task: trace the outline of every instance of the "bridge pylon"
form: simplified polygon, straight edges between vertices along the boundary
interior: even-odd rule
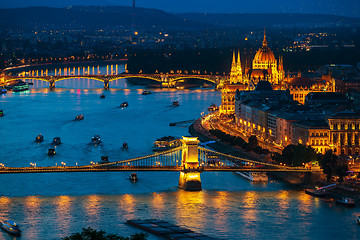
[[[49,87],[51,90],[55,89],[55,80],[50,80],[49,83],[50,84]]]
[[[104,80],[104,89],[107,90],[109,89],[109,80]]]
[[[198,191],[202,190],[200,177],[201,169],[199,165],[198,152],[198,145],[199,141],[197,137],[193,137],[183,136],[181,140],[184,148],[182,152],[182,160],[181,165],[182,169],[180,172],[179,183],[178,187],[188,191]]]

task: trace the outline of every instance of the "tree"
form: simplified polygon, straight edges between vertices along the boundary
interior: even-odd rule
[[[99,231],[93,229],[89,227],[87,229],[83,228],[81,233],[74,233],[72,234],[68,237],[63,238],[63,240],[146,240],[147,238],[147,234],[145,233],[137,233],[133,235],[130,235],[130,237],[124,237],[120,236],[117,234],[106,234],[106,232],[101,230]]]
[[[316,153],[314,149],[310,146],[302,145],[301,144],[295,145],[291,145],[293,144],[286,146],[283,150],[280,158],[282,163],[283,162],[287,165],[296,166],[300,166],[304,163],[311,162],[317,160]]]
[[[249,150],[255,150],[258,146],[258,141],[256,136],[254,135],[253,135],[248,138]]]
[[[324,175],[325,173],[327,177],[327,181],[330,181],[331,177],[335,174],[334,169],[336,168],[337,164],[337,157],[333,152],[332,150],[327,150],[322,158],[320,158],[319,165],[320,163],[320,167],[323,169]]]

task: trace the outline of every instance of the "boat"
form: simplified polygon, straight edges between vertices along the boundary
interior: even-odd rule
[[[3,94],[7,93],[7,89],[6,88],[2,88],[1,86],[0,91],[0,95]]]
[[[100,96],[101,99],[105,98],[105,94],[103,92]]]
[[[237,174],[251,181],[256,182],[268,182],[268,177],[266,173],[262,172],[234,172]]]
[[[50,156],[54,156],[56,153],[55,148],[49,148],[48,151],[48,155]]]
[[[208,107],[208,111],[211,112],[217,111],[219,109],[218,105],[217,107],[214,103],[212,104]]]
[[[335,202],[339,204],[345,205],[347,207],[355,207],[356,203],[355,205],[355,200],[353,198],[347,197],[343,197],[340,199],[336,199]]]
[[[329,190],[331,190],[337,187],[337,185],[336,183],[321,187],[317,187],[314,189],[307,189],[306,188],[305,193],[316,197],[326,197],[328,189]]]
[[[178,101],[173,101],[172,106],[180,106]]]
[[[101,160],[100,160],[99,164],[102,164],[109,163],[108,156],[101,156]]]
[[[0,117],[3,117],[4,115],[3,110],[0,110]]]
[[[57,145],[61,144],[61,142],[60,137],[55,137],[52,142],[52,144]]]
[[[91,140],[92,143],[99,144],[101,143],[101,139],[99,135],[94,135]]]
[[[147,90],[144,90],[142,93],[142,95],[145,95],[152,94],[152,92]]]
[[[131,173],[130,177],[129,175],[129,180],[135,182],[138,180],[137,174],[135,173]]]
[[[17,92],[29,90],[29,85],[27,83],[23,82],[21,82],[17,83],[18,84],[12,86],[12,90],[15,92]]]
[[[82,115],[77,115],[75,119],[75,120],[80,121],[78,120],[83,120],[84,118],[85,117],[81,114]]]
[[[2,229],[9,233],[14,235],[19,236],[21,235],[21,231],[19,227],[14,221],[10,220],[6,220],[4,221],[0,220],[0,225]]]
[[[37,138],[36,136],[35,142],[43,142],[44,140],[44,138],[42,134],[38,134]]]
[[[128,149],[128,145],[125,141],[122,146],[123,149]]]
[[[181,142],[179,138],[176,138],[172,136],[166,136],[158,139],[154,142],[153,151],[162,151],[177,147],[179,147],[181,144]]]
[[[359,224],[360,226],[360,216],[358,216],[357,219],[357,224]]]
[[[121,103],[120,107],[124,108],[122,107],[128,107],[128,102],[125,102]]]

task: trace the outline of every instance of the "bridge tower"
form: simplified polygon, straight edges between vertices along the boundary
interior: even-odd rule
[[[56,80],[53,79],[49,80],[49,85],[50,83],[49,88],[52,90],[56,89],[55,88],[55,81]]]
[[[180,172],[179,183],[179,188],[189,191],[198,191],[202,190],[200,177],[201,169],[199,165],[198,152],[198,145],[199,141],[197,137],[193,137],[183,136],[181,141],[182,141],[184,147],[182,155],[182,161],[181,165],[182,169]]]
[[[107,90],[109,89],[109,81],[110,80],[106,79],[104,81],[104,89]]]

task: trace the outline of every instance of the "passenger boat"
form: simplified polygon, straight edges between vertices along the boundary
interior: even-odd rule
[[[172,106],[180,106],[178,101],[173,101]]]
[[[8,220],[4,221],[0,220],[0,225],[2,229],[9,233],[14,235],[19,236],[21,235],[21,231],[19,227],[14,221],[10,220]]]
[[[0,117],[3,117],[4,115],[3,110],[0,110]]]
[[[101,160],[100,160],[99,164],[109,163],[108,156],[101,156]]]
[[[147,95],[153,93],[151,91],[145,90],[142,92],[142,95]]]
[[[128,107],[128,102],[124,102],[119,106],[123,108],[124,107]]]
[[[12,90],[15,92],[17,92],[29,90],[29,86],[28,84],[24,82],[21,82],[17,84],[12,86]]]
[[[44,139],[43,135],[39,134],[38,135],[35,140],[35,142],[43,142],[44,140]]]
[[[48,150],[48,154],[49,156],[53,156],[57,153],[56,152],[54,148],[49,148]]]
[[[77,115],[75,119],[75,120],[79,120],[77,121],[82,120],[85,119],[83,118],[85,117],[81,114],[82,115]]]
[[[154,142],[153,151],[162,151],[177,147],[179,147],[181,144],[181,142],[179,138],[176,138],[172,136],[166,136],[158,139]]]
[[[60,137],[55,137],[52,142],[52,144],[57,145],[61,144],[61,142]]]
[[[213,103],[214,104],[212,104],[208,107],[208,111],[211,112],[216,111],[220,108],[217,106]]]
[[[101,139],[99,135],[94,135],[92,138],[91,142],[95,144],[100,144],[101,143]]]
[[[266,173],[262,172],[234,172],[237,174],[251,181],[256,182],[268,182],[268,177]]]
[[[356,203],[355,205],[355,200],[353,198],[347,197],[343,197],[340,199],[336,199],[335,201],[336,203],[341,204],[347,207],[355,207]]]
[[[105,98],[105,94],[103,92],[100,96],[101,99]]]
[[[135,173],[131,173],[130,177],[129,175],[129,180],[135,182],[138,180],[137,174]]]
[[[123,149],[128,149],[128,145],[125,141],[122,146]]]

